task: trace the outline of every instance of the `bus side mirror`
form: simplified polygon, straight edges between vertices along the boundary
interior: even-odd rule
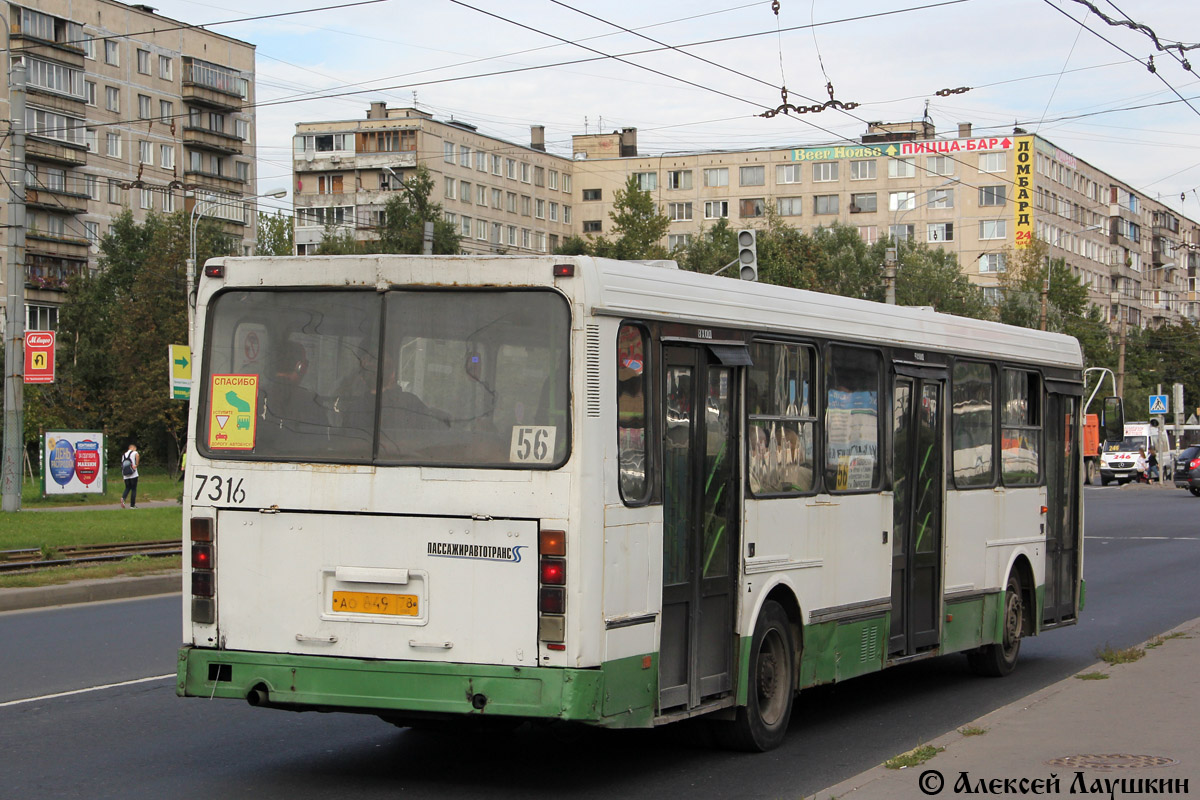
[[[1105,397],[1102,422],[1105,440],[1109,443],[1120,443],[1124,437],[1124,419],[1122,398],[1118,397]]]

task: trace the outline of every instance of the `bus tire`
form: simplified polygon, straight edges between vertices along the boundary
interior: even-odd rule
[[[785,739],[793,705],[796,683],[795,646],[790,622],[782,607],[774,601],[766,601],[762,608],[755,626],[749,661],[747,706],[739,707],[734,721],[718,723],[717,734],[722,744],[729,748],[753,752],[764,752],[778,747]]]
[[[1009,577],[1004,597],[1004,603],[1001,642],[983,646],[967,654],[969,668],[976,674],[989,677],[1003,677],[1013,672],[1016,666],[1025,624],[1025,601],[1020,578],[1015,570]]]

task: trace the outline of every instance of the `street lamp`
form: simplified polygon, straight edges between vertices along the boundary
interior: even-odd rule
[[[196,199],[190,214],[190,242],[189,257],[186,262],[187,282],[187,289],[186,300],[188,315],[188,342],[189,350],[193,350],[193,332],[195,308],[194,292],[195,288],[195,266],[197,250],[196,235],[196,230],[199,219],[209,210],[220,203],[214,200],[204,201]],[[248,197],[237,198],[238,202],[269,197],[278,199],[286,196],[288,189],[280,188],[267,193]]]
[[[885,290],[885,303],[895,305],[895,283],[897,275],[899,248],[888,248],[884,270]],[[924,207],[934,200],[929,196],[934,192],[942,188],[961,183],[960,178],[952,177],[942,183],[928,189],[923,192],[926,197],[925,201],[919,205]],[[915,202],[914,195],[914,204],[910,207],[902,210],[898,205],[893,216],[893,222],[889,230],[889,236],[894,237],[894,230],[898,225],[899,219],[919,206]]]

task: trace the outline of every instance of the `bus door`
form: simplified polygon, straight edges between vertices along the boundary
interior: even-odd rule
[[[1049,390],[1046,417],[1046,482],[1047,500],[1046,529],[1046,566],[1043,623],[1053,625],[1075,617],[1077,579],[1079,564],[1080,514],[1080,479],[1077,444],[1079,428],[1079,397],[1057,392],[1048,380]],[[1069,392],[1073,386],[1062,387]]]
[[[893,386],[892,478],[893,482],[892,594],[889,651],[890,657],[902,657],[935,647],[939,643],[942,587],[944,468],[944,422],[943,399],[947,381],[944,371],[896,364]]]
[[[663,586],[659,664],[660,711],[693,709],[704,701],[731,691],[734,653],[733,622],[740,505],[739,472],[740,453],[736,396],[741,364],[750,363],[745,346],[664,346],[663,437]]]

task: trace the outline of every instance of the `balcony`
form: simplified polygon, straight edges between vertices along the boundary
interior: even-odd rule
[[[26,187],[26,204],[30,207],[71,214],[82,214],[87,212],[89,197],[86,193],[52,189],[41,187]]]
[[[26,289],[56,292],[65,291],[69,280],[83,271],[87,265],[86,258],[64,257],[31,252],[27,253],[25,268],[25,285]]]
[[[235,176],[222,174],[217,174],[189,168],[184,170],[185,182],[193,184],[200,188],[205,188],[228,193],[241,193],[245,188],[245,182]]]
[[[39,137],[29,133],[26,138],[26,154],[28,158],[42,160],[74,166],[81,166],[87,164],[87,145],[70,143],[59,140]]]
[[[190,57],[185,56],[182,60],[182,96],[185,102],[214,109],[232,111],[240,110],[244,103],[246,80],[235,70]]]
[[[237,136],[220,131],[216,131],[206,128],[185,125],[183,129],[183,143],[192,148],[202,149],[227,155],[243,153],[244,140]]]

